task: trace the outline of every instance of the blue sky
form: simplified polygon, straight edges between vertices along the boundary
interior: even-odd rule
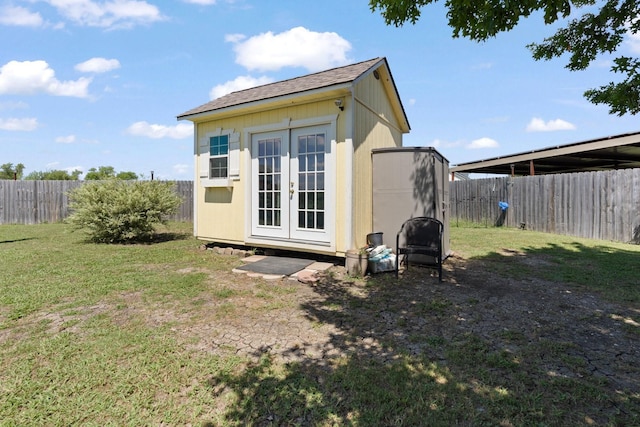
[[[371,13],[367,1],[326,1],[189,0],[177,1],[87,0],[0,0],[0,163],[24,163],[26,173],[58,169],[87,171],[91,167],[112,166],[118,171],[132,171],[148,178],[152,170],[159,179],[193,179],[193,134],[191,122],[178,122],[175,116],[231,91],[378,57],[387,58],[412,129],[403,141],[406,146],[434,146],[453,164],[640,130],[640,118],[609,116],[607,107],[590,104],[582,97],[583,91],[611,82],[610,58],[600,58],[585,72],[568,72],[562,59],[545,62],[534,62],[525,45],[553,34],[553,28],[543,24],[540,16],[532,16],[511,32],[482,43],[452,38],[442,5],[427,6],[419,23],[399,28],[386,26],[379,13]],[[640,40],[629,37],[619,52],[634,56],[640,54]]]

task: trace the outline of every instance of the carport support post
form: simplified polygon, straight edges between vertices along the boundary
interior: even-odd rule
[[[535,175],[535,171],[534,164],[533,160],[530,160],[530,164],[529,167],[530,171],[530,175],[533,176]]]

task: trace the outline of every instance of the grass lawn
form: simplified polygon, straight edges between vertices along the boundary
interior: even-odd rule
[[[265,282],[230,273],[240,260],[200,249],[200,243],[190,236],[191,224],[171,224],[154,244],[104,245],[88,243],[64,224],[0,225],[0,426],[31,425],[200,425],[204,426],[275,425],[640,425],[640,394],[635,377],[629,379],[630,387],[617,389],[604,379],[583,375],[550,378],[547,374],[549,361],[561,361],[576,372],[587,372],[567,341],[528,343],[517,330],[497,330],[501,340],[519,345],[516,350],[494,350],[491,339],[470,332],[453,340],[432,328],[460,317],[461,303],[427,292],[431,284],[412,283],[410,275],[397,284],[393,275],[382,275],[364,280],[330,274],[331,281],[315,289],[319,296],[299,302],[295,298],[308,285]],[[640,286],[637,273],[640,262],[640,247],[516,230],[465,226],[451,228],[451,247],[462,259],[480,263],[500,277],[566,283],[577,292],[591,292],[611,304],[618,304],[631,310],[624,335],[640,343]],[[223,337],[227,326],[247,323],[247,332],[287,311],[296,310],[312,321],[310,330],[331,326],[330,342],[341,354],[333,359],[302,359],[287,363],[266,354],[256,359],[232,350],[222,354],[203,350],[207,335],[189,333],[197,324],[205,333]],[[390,335],[377,343],[361,338],[390,315],[398,328],[408,331],[402,345]],[[398,294],[415,288],[424,294],[421,300],[398,299]],[[505,258],[535,259],[540,262],[505,262]],[[417,353],[410,346],[433,349]]]

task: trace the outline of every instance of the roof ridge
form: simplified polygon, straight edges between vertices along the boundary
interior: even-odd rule
[[[283,96],[315,89],[323,88],[354,81],[364,73],[378,63],[387,60],[383,57],[377,57],[371,59],[299,76],[231,92],[185,112],[177,116],[178,120],[194,115],[258,101],[262,101]]]
[[[217,99],[219,99],[231,95],[266,87],[273,85],[280,85],[284,83],[294,81],[298,79],[307,78],[316,75],[334,72],[337,70],[357,66],[369,62],[375,62],[383,59],[383,57],[370,58],[371,59],[336,67],[315,72],[297,76],[277,81],[235,91],[224,95]]]

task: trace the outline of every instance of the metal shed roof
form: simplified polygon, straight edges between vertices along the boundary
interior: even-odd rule
[[[457,164],[451,168],[451,172],[530,175],[595,171],[631,168],[640,168],[640,132],[634,132],[563,145],[471,162]]]

